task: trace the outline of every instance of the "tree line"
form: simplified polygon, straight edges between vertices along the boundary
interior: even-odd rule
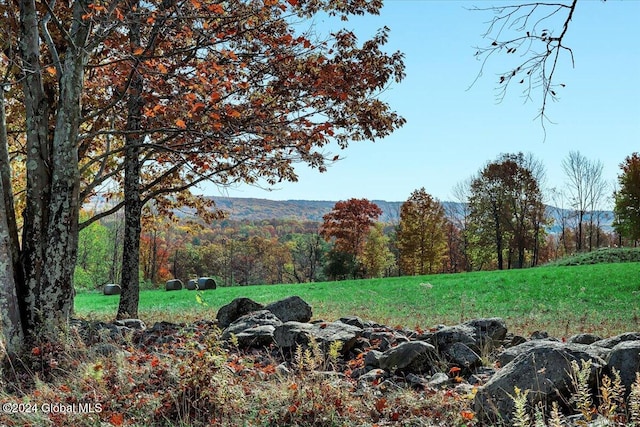
[[[487,164],[468,180],[453,189],[460,203],[443,204],[420,187],[400,207],[396,220],[384,223],[378,221],[382,212],[376,204],[366,199],[351,199],[338,202],[321,222],[275,219],[258,221],[219,219],[208,222],[189,217],[171,221],[148,215],[143,223],[140,276],[149,288],[172,278],[186,279],[210,275],[216,277],[222,286],[305,282],[375,277],[531,267],[575,253],[609,246],[638,244],[638,217],[631,206],[637,199],[640,165],[637,154],[630,155],[621,166],[618,189],[614,193],[616,215],[613,229],[603,229],[605,197],[609,196],[602,175],[602,163],[586,158],[578,152],[571,152],[563,161],[567,183],[565,187],[565,209],[547,205],[543,188],[544,168],[533,156],[520,153],[502,155]],[[112,267],[118,265],[117,238],[121,235],[122,221],[112,220],[94,224],[80,234],[78,266],[76,270],[76,285],[88,288],[98,287],[107,282],[118,283],[119,277]],[[559,192],[553,189],[549,199],[559,201]]]

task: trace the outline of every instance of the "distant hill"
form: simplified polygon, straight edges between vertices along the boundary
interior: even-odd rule
[[[217,207],[227,212],[231,220],[250,220],[254,221],[272,219],[290,219],[304,221],[322,222],[322,217],[333,209],[336,201],[287,200],[283,201],[277,201],[265,199],[253,198],[209,197],[215,201]],[[398,222],[400,209],[403,202],[393,202],[378,200],[372,200],[384,211],[380,219],[384,222]],[[614,214],[610,211],[603,211],[601,216],[603,229],[610,232]],[[454,202],[443,202],[445,209],[454,209],[461,204]],[[548,213],[553,217],[559,217],[560,213],[557,209],[547,206]],[[548,231],[552,233],[559,232],[557,221],[555,225],[551,226]]]
[[[229,219],[238,220],[292,219],[302,221],[322,222],[322,217],[333,209],[337,201],[323,201],[295,200],[277,201],[265,199],[251,198],[210,197],[221,210],[228,212]],[[392,202],[373,200],[383,210],[383,214],[380,220],[384,222],[390,222],[398,219],[400,206],[404,202]]]

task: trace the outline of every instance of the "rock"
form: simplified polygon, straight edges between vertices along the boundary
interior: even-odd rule
[[[501,318],[481,318],[479,319],[474,319],[464,323],[463,325],[473,328],[474,332],[473,337],[477,342],[482,351],[490,351],[503,344],[507,334],[507,327],[505,321]]]
[[[542,340],[533,340],[514,347],[512,347],[499,354],[497,359],[500,366],[504,366],[520,354],[525,353],[534,348],[542,347],[559,348],[569,348],[573,350],[587,353],[594,357],[600,358],[604,360],[608,356],[609,350],[605,348],[590,346],[582,344],[562,343],[560,341]]]
[[[573,389],[571,377],[572,368],[571,361],[592,360],[592,365],[589,380],[590,386],[595,387],[599,371],[605,364],[604,360],[586,351],[588,347],[578,344],[565,344],[547,341],[541,341],[544,345],[534,346],[527,351],[518,355],[514,360],[504,366],[483,386],[479,388],[474,400],[474,409],[481,422],[495,423],[499,421],[509,426],[513,415],[514,403],[512,397],[516,388],[528,392],[529,405],[534,406],[540,403],[548,405],[555,401],[561,404],[570,400]]]
[[[208,277],[200,277],[197,282],[197,286],[198,290],[212,290],[217,288],[217,284],[215,280],[215,279]]]
[[[607,348],[611,349],[621,342],[630,341],[640,341],[640,332],[628,332],[616,336],[594,342],[592,345],[595,346]]]
[[[166,291],[170,291],[181,290],[183,286],[183,284],[181,280],[177,279],[171,279],[173,280],[168,280],[165,287]]]
[[[631,385],[636,381],[636,373],[640,372],[640,341],[623,341],[613,347],[606,360],[609,368],[617,370],[624,385],[626,390],[625,394],[625,398],[628,396],[631,390]]]
[[[438,352],[443,353],[447,351],[449,347],[455,343],[461,343],[479,351],[478,343],[474,337],[475,331],[473,327],[465,325],[455,325],[457,326],[445,327],[435,332],[432,337],[432,342]]]
[[[103,295],[109,296],[112,295],[120,295],[121,293],[121,289],[120,285],[116,284],[105,284],[103,288]]]
[[[314,325],[307,323],[296,322],[290,321],[292,322],[287,322],[276,328],[274,332],[274,340],[277,346],[283,349],[291,350],[298,346],[307,346],[310,341],[314,327]]]
[[[239,348],[257,348],[266,347],[273,343],[273,335],[275,328],[273,325],[258,325],[260,326],[255,326],[235,334]]]
[[[600,336],[592,334],[587,333],[584,333],[580,334],[572,335],[566,342],[573,343],[589,345],[594,343],[594,342],[602,340]]]
[[[376,350],[370,350],[365,354],[364,361],[366,367],[380,368],[380,357],[384,354],[380,351]]]
[[[276,328],[283,324],[272,312],[265,310],[260,310],[242,316],[225,328],[221,336],[221,340],[229,341],[233,333],[238,339],[238,345],[249,347],[268,345],[273,339],[273,334]]]
[[[121,320],[117,320],[113,323],[117,326],[120,326],[135,330],[142,330],[146,329],[146,326],[142,320],[138,319],[119,319]]]
[[[444,353],[445,357],[454,365],[465,369],[469,371],[477,367],[482,365],[482,360],[479,355],[466,345],[460,342],[451,344]]]
[[[438,361],[438,356],[435,347],[430,344],[418,341],[403,343],[386,351],[380,356],[379,361],[380,368],[393,373],[402,373],[406,372],[417,373],[431,372]]]
[[[451,382],[449,377],[447,374],[440,372],[433,374],[429,380],[427,384],[431,387],[434,388],[438,388],[446,386]]]
[[[289,321],[274,330],[274,339],[276,343],[280,348],[292,350],[299,345],[304,347],[308,346],[312,338],[316,340],[324,352],[329,350],[331,343],[336,342],[341,342],[341,353],[345,354],[352,349],[362,329],[345,324],[341,322],[336,322],[313,324]]]
[[[407,382],[410,386],[418,388],[425,388],[429,386],[429,381],[423,377],[422,376],[411,373],[410,373],[405,376],[406,383]]]
[[[216,317],[218,321],[218,325],[222,328],[226,328],[232,323],[240,317],[255,311],[263,310],[265,306],[248,298],[236,298],[229,303],[218,310]]]
[[[280,319],[284,323],[291,321],[304,323],[305,322],[309,322],[312,316],[312,307],[299,297],[297,296],[292,296],[287,298],[270,304],[265,307],[265,309],[270,311]]]

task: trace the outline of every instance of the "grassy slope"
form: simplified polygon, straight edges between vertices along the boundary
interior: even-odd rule
[[[592,332],[609,335],[631,330],[640,330],[640,263],[628,263],[569,266],[553,266],[521,270],[501,271],[304,284],[221,288],[201,294],[206,306],[197,303],[195,292],[185,291],[168,292],[161,290],[141,292],[141,318],[149,322],[161,320],[174,321],[190,321],[200,318],[213,318],[217,309],[237,297],[246,296],[264,304],[292,295],[299,295],[313,306],[314,317],[332,320],[345,315],[355,315],[387,324],[426,328],[439,323],[450,324],[476,317],[504,317],[511,331],[525,334],[538,330],[545,330],[557,336],[565,336],[579,332]],[[76,298],[76,312],[82,317],[95,317],[108,318],[116,313],[118,297],[107,297],[97,293],[79,293]]]

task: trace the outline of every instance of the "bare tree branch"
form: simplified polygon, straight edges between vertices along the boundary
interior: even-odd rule
[[[546,134],[545,122],[550,122],[547,113],[549,101],[558,101],[558,88],[566,87],[564,83],[556,83],[556,76],[561,52],[568,53],[574,67],[574,58],[572,49],[565,45],[564,41],[577,4],[577,0],[571,0],[571,3],[537,2],[482,8],[475,7],[470,10],[484,12],[493,12],[494,16],[488,23],[487,31],[482,36],[492,42],[487,46],[476,47],[475,57],[481,61],[480,70],[471,85],[472,86],[482,77],[489,58],[502,54],[513,55],[519,51],[521,60],[517,60],[514,66],[507,70],[498,74],[498,83],[496,97],[498,103],[503,101],[511,84],[522,85],[522,96],[526,102],[533,101],[533,92],[541,91],[540,109],[536,119],[540,119],[542,127]],[[559,34],[551,28],[558,25],[562,27]]]

